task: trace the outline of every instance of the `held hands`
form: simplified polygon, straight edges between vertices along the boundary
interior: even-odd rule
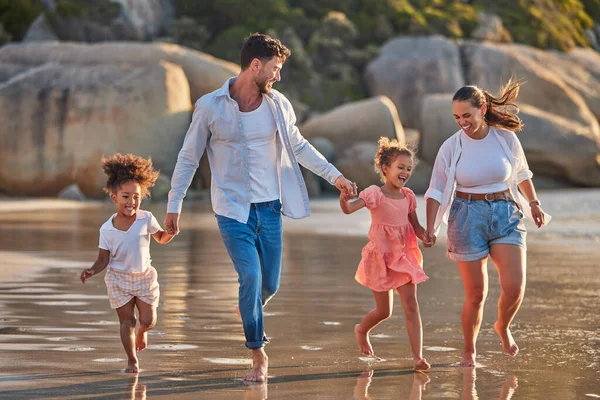
[[[423,236],[423,240],[422,240],[424,247],[429,248],[435,245],[436,239],[436,235],[432,232],[425,230]]]
[[[344,177],[342,174],[336,180],[334,184],[337,189],[341,191],[341,197],[343,196],[344,200],[349,200],[357,196],[357,187],[356,183],[352,182]]]
[[[91,268],[87,269],[84,269],[86,270],[82,271],[80,278],[83,284],[85,284],[86,280],[90,278],[94,275],[95,275],[95,271]]]
[[[178,235],[179,233],[179,214],[177,213],[167,213],[164,222],[166,232],[170,235]]]

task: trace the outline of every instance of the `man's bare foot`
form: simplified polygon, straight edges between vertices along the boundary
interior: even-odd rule
[[[137,359],[135,360],[131,360],[129,361],[127,366],[124,370],[125,373],[137,373],[139,372],[138,365],[138,361]]]
[[[356,324],[354,330],[356,339],[361,352],[366,355],[370,356],[374,354],[373,349],[370,343],[369,338],[367,333],[362,332],[360,328],[360,324]]]
[[[460,366],[463,367],[475,367],[476,365],[476,353],[474,352],[464,352],[462,356],[462,361],[461,359]]]
[[[264,382],[267,380],[268,366],[268,358],[266,354],[262,348],[257,350],[253,350],[253,363],[251,371],[244,376],[244,381],[253,382]]]
[[[139,330],[136,339],[136,352],[140,352],[144,350],[147,346],[147,331],[139,332]]]
[[[431,367],[429,363],[427,362],[425,358],[420,358],[422,359],[415,359],[414,362],[414,369],[417,371],[425,371],[430,369]]]
[[[498,321],[494,325],[494,329],[501,339],[502,345],[504,352],[513,357],[517,355],[519,349],[511,334],[510,329],[503,329],[500,327]]]

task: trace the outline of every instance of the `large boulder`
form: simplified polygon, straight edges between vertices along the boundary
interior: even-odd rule
[[[379,96],[343,105],[323,114],[313,117],[300,127],[300,131],[308,139],[322,137],[330,140],[334,147],[336,154],[340,154],[351,144],[362,141],[377,143],[378,138],[382,136],[398,139],[401,143],[405,143],[403,128],[394,105],[389,99],[383,96]]]
[[[468,66],[468,76],[469,82],[495,94],[502,82],[507,82],[512,75],[527,82],[520,88],[519,102],[531,105],[555,115],[577,122],[590,128],[595,135],[600,134],[600,127],[597,120],[579,91],[584,94],[597,106],[599,94],[600,83],[582,68],[578,68],[574,63],[568,63],[560,62],[560,58],[552,55],[552,53],[537,51],[528,46],[518,45],[505,45],[486,43],[467,42],[463,45],[465,61]],[[588,91],[585,87],[586,84],[594,85]],[[565,82],[565,78],[569,81],[578,91]],[[582,82],[577,81],[584,78]]]
[[[187,79],[181,67],[172,63],[160,61],[154,64],[132,65],[64,65],[50,62],[31,69],[0,84],[0,155],[0,190],[12,195],[54,196],[71,184],[77,184],[86,197],[103,197],[102,189],[106,179],[100,167],[100,157],[119,152],[152,157],[155,167],[170,176],[189,121],[192,107]]]
[[[239,74],[240,68],[235,64],[218,59],[207,54],[185,48],[174,44],[158,43],[118,42],[93,44],[54,42],[31,42],[23,44],[9,44],[0,48],[0,64],[13,64],[34,67],[50,62],[69,66],[92,66],[102,64],[126,64],[134,66],[155,65],[162,61],[166,61],[178,65],[182,68],[189,83],[192,103],[203,95],[221,87],[227,78]]]
[[[365,74],[366,81],[370,95],[383,95],[389,97],[395,104],[404,127],[420,129],[420,107],[424,96],[433,93],[453,93],[464,85],[462,65],[458,46],[455,42],[440,36],[429,37],[403,37],[394,39],[386,43],[382,48],[378,57],[368,64]]]
[[[377,152],[378,146],[376,142],[372,141],[360,141],[358,142],[349,144],[345,150],[339,155],[336,166],[343,175],[348,179],[356,183],[359,191],[373,184],[381,184],[380,178],[374,169],[374,157]]]
[[[460,128],[454,120],[452,113],[452,93],[445,94],[431,94],[424,97],[421,109],[421,135],[418,155],[424,160],[432,164],[434,163],[439,149],[443,142]]]
[[[567,181],[580,186],[600,186],[600,136],[591,130],[589,126],[562,117],[550,112],[528,105],[521,105],[521,111],[519,115],[525,124],[523,131],[518,134],[526,155],[530,168],[534,173],[546,177]]]

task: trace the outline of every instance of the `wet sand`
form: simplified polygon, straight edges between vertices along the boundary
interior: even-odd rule
[[[397,398],[564,399],[595,398],[600,397],[600,323],[597,309],[600,302],[599,237],[598,191],[578,194],[584,205],[565,211],[562,196],[541,197],[555,218],[547,230],[530,234],[527,294],[512,331],[521,349],[516,359],[504,355],[493,328],[500,285],[490,262],[490,287],[479,344],[479,361],[483,366],[475,370],[456,367],[462,343],[460,321],[463,291],[456,265],[445,258],[443,236],[434,249],[424,250],[425,268],[431,279],[418,287],[424,328],[425,356],[434,366],[427,376],[413,373],[400,300],[395,301],[394,315],[375,330],[371,340],[377,355],[385,361],[375,362],[362,359],[354,340],[352,328],[373,305],[372,294],[353,280],[368,225],[368,213],[341,216],[334,201],[315,201],[312,218],[300,221],[286,220],[281,290],[266,308],[266,328],[269,339],[270,375],[268,384],[246,385],[241,380],[251,360],[243,344],[243,330],[234,309],[237,301],[237,278],[216,229],[214,217],[207,206],[186,206],[182,233],[169,245],[152,244],[153,264],[159,272],[161,295],[157,326],[149,335],[149,349],[140,354],[141,374],[132,376],[121,372],[127,362],[119,339],[116,313],[109,307],[102,273],[83,286],[77,279],[82,268],[90,266],[97,255],[97,230],[114,210],[110,205],[95,204],[75,209],[36,209],[0,213],[0,367],[0,398],[19,399],[87,398],[102,399],[166,398],[257,399],[268,398],[305,399]],[[162,220],[165,204],[151,204],[147,207]]]

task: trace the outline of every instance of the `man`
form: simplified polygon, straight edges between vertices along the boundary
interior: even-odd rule
[[[228,80],[220,89],[201,97],[198,101],[173,174],[165,224],[168,233],[177,234],[182,201],[195,173],[202,155],[206,149],[212,174],[211,199],[221,235],[239,277],[239,311],[243,324],[247,347],[253,351],[253,369],[243,378],[248,381],[265,381],[267,376],[268,359],[263,347],[269,342],[264,333],[262,308],[279,288],[282,252],[281,214],[293,218],[305,218],[311,213],[307,192],[298,163],[327,180],[349,196],[356,194],[356,185],[349,181],[312,146],[304,139],[295,125],[296,117],[289,101],[280,93],[272,89],[272,85],[279,80],[282,66],[291,53],[280,41],[263,34],[256,33],[245,39],[241,49],[241,71],[239,75]]]

